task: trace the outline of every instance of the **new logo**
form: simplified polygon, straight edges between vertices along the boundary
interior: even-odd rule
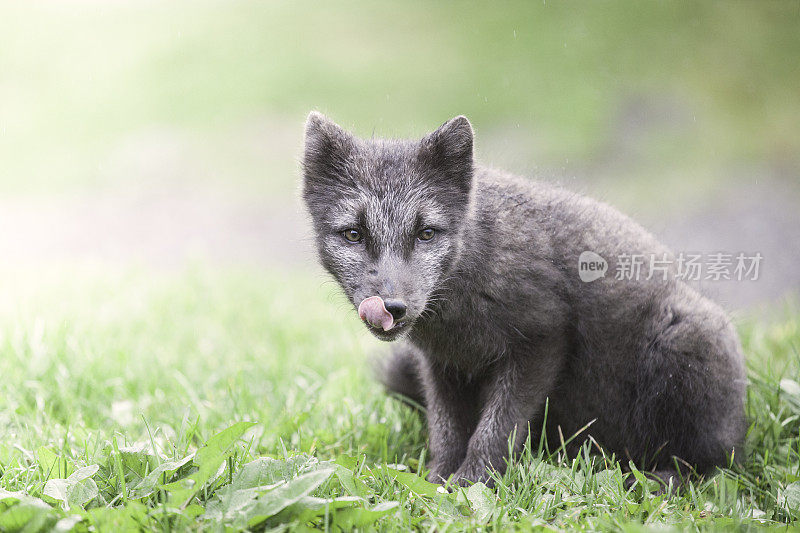
[[[591,251],[583,251],[578,258],[578,270],[581,281],[586,282],[591,282],[605,276],[605,274],[608,269],[608,263],[603,257],[596,253]]]

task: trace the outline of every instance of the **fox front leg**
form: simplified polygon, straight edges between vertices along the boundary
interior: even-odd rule
[[[441,483],[454,473],[466,456],[469,439],[477,422],[477,386],[459,373],[450,368],[446,369],[434,362],[425,360],[421,366],[429,431],[429,448],[432,458],[428,466],[430,470],[428,481]]]
[[[480,481],[492,485],[490,470],[495,470],[502,474],[505,470],[509,447],[509,437],[514,436],[513,450],[518,452],[527,437],[529,423],[543,407],[546,398],[554,385],[560,366],[560,358],[520,357],[510,355],[496,363],[493,374],[486,384],[488,388],[485,392],[486,401],[481,411],[481,416],[476,428],[469,441],[465,459],[454,475],[454,481],[460,483]]]

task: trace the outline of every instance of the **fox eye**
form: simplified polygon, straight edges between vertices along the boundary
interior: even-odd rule
[[[360,242],[363,239],[359,231],[355,229],[349,229],[342,232],[343,237],[349,242],[354,243]]]
[[[429,241],[433,238],[435,233],[434,229],[430,228],[426,228],[419,231],[417,236],[420,241]]]

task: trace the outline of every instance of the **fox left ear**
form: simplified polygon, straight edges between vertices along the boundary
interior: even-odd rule
[[[432,133],[423,138],[421,142],[420,158],[427,163],[440,171],[449,182],[468,192],[471,187],[473,170],[473,143],[474,135],[472,127],[468,119],[462,115],[449,120]]]
[[[335,184],[343,178],[339,172],[343,163],[353,151],[355,143],[354,138],[347,132],[325,116],[318,112],[312,111],[307,118],[305,130],[305,145],[303,161],[305,187],[317,182],[329,185]]]

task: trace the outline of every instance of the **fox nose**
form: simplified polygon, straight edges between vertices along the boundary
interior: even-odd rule
[[[384,301],[384,305],[386,310],[390,313],[395,320],[399,320],[404,317],[406,313],[407,307],[405,303],[399,300],[394,300],[390,299]]]

